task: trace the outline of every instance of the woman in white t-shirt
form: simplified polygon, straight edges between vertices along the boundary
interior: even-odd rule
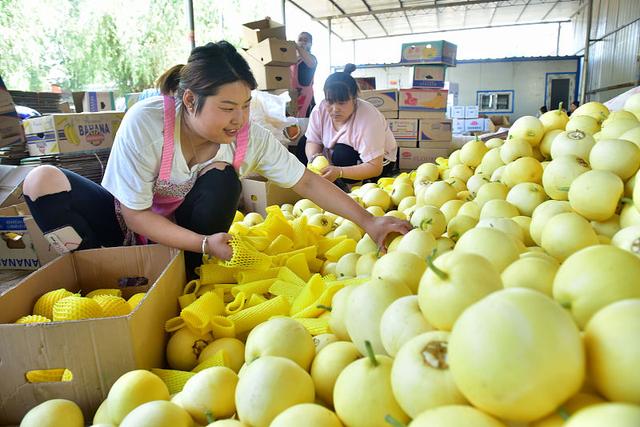
[[[322,176],[344,188],[343,183],[350,183],[392,175],[395,166],[397,147],[396,141],[387,124],[385,117],[370,103],[358,98],[358,87],[354,78],[347,72],[336,72],[327,78],[324,87],[325,98],[312,112],[306,134],[306,153],[309,163],[317,156],[323,154],[332,164],[322,171]]]
[[[23,190],[28,205],[38,225],[60,251],[139,243],[149,240],[186,251],[188,274],[200,263],[202,252],[221,259],[229,259],[232,253],[227,232],[234,216],[241,190],[239,177],[255,171],[281,186],[291,188],[303,197],[311,199],[325,209],[356,222],[381,246],[389,232],[406,233],[411,225],[391,217],[373,217],[329,182],[309,172],[268,131],[249,121],[249,105],[256,82],[246,62],[229,43],[223,41],[194,48],[186,65],[164,76],[160,90],[175,96],[153,97],[135,104],[126,114],[116,136],[101,186],[69,171],[49,166],[41,166],[33,170],[24,181]]]

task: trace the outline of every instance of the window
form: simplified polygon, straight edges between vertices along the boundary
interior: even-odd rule
[[[513,113],[513,103],[514,91],[510,90],[503,90],[501,91],[477,91],[477,104],[479,107],[480,113]]]

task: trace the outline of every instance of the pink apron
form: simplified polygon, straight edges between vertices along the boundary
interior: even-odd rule
[[[303,59],[299,59],[297,63],[290,66],[291,82],[297,96],[296,105],[297,110],[295,116],[303,118],[306,117],[306,113],[312,101],[314,93],[313,90],[313,86],[314,80],[312,79],[308,87],[300,85],[298,78],[298,68]]]
[[[200,172],[206,165],[199,165],[196,173],[187,182],[176,184],[170,181],[175,145],[174,139],[175,121],[175,99],[170,96],[164,96],[163,145],[159,174],[153,188],[153,198],[151,210],[155,213],[173,220],[173,214],[177,210],[193,187]],[[246,155],[249,138],[249,123],[246,123],[238,132],[235,151],[232,165],[238,173],[241,165]],[[121,213],[120,204],[116,199],[116,211],[121,227],[125,233],[125,245],[144,244],[148,242],[146,237],[135,234],[127,228]]]

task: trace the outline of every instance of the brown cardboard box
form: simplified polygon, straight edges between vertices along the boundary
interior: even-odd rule
[[[286,30],[285,26],[268,18],[264,19],[243,24],[243,41],[250,47],[256,46],[258,44],[263,40],[270,38],[275,38],[283,40],[286,40]]]
[[[288,89],[290,86],[290,70],[288,66],[279,66],[263,65],[259,60],[248,54],[248,52],[241,49],[237,51],[244,57],[251,69],[258,85],[256,89],[264,90]]]
[[[177,315],[179,310],[177,300],[185,284],[184,258],[181,251],[157,245],[86,250],[67,254],[28,276],[15,287],[0,297],[0,377],[0,424],[18,424],[27,411],[38,404],[52,398],[71,399],[83,409],[85,420],[89,421],[115,381],[125,372],[136,369],[147,369],[164,366],[166,339],[164,325],[167,320]],[[150,286],[123,288],[123,296],[128,297],[135,293],[147,291],[147,295],[131,314],[125,316],[54,323],[27,324],[12,324],[20,317],[31,313],[35,302],[43,293],[61,288],[74,292],[86,292],[100,288],[117,288],[120,279],[129,277],[146,277]],[[25,372],[32,370],[65,368],[71,371],[74,380],[68,382],[26,383]]]
[[[360,92],[360,98],[372,104],[380,111],[398,111],[398,91],[394,89],[388,89],[384,90],[364,91]]]
[[[20,166],[0,165],[0,207],[5,207],[17,204],[23,202],[22,184],[26,175],[35,167],[31,166]]]
[[[26,204],[23,203],[0,209],[0,243],[0,269],[36,270],[59,256],[57,252],[49,245],[42,232],[31,216]]]
[[[418,119],[388,119],[387,122],[392,133],[397,141],[413,141],[415,147],[415,143],[418,139]]]
[[[452,147],[452,142],[450,141],[418,141],[417,143],[417,147],[423,149],[448,149]]]
[[[289,188],[283,188],[259,176],[242,179],[242,191],[244,208],[246,212],[257,212],[264,216],[266,213],[266,207],[273,205],[280,205],[286,203],[294,203],[302,198],[296,192]]]
[[[414,140],[403,140],[401,139],[396,141],[398,147],[412,148],[416,148],[418,144],[418,141]]]
[[[288,66],[297,62],[296,44],[292,41],[281,40],[274,38],[269,38],[262,41],[248,50],[246,53],[254,58],[264,65],[277,66]]]
[[[92,150],[111,147],[116,133],[124,116],[124,112],[104,112],[96,113],[55,114],[28,119],[23,122],[26,135],[29,154],[33,156]]]
[[[399,110],[421,111],[432,112],[440,112],[445,113],[446,111],[448,91],[443,89],[400,89],[398,101]]]
[[[420,119],[419,124],[418,141],[435,142],[450,142],[452,138],[452,120],[443,119],[445,120],[437,119]]]
[[[437,112],[417,111],[401,110],[398,114],[398,118],[403,119],[403,118],[412,119],[445,119],[446,117],[444,112]]]
[[[394,110],[392,111],[383,111],[381,112],[385,118],[390,119],[398,119],[398,110]]]
[[[115,111],[115,94],[111,91],[106,91],[102,92],[73,92],[72,95],[74,102],[76,113],[87,112],[94,112]]]
[[[400,148],[398,158],[400,170],[410,170],[415,169],[422,164],[430,162],[434,164],[437,157],[448,157],[452,150],[448,148],[436,148],[432,149],[416,148]]]

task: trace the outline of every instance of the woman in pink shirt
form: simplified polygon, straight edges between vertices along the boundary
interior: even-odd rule
[[[344,184],[367,180],[375,180],[382,176],[390,176],[395,168],[397,145],[384,117],[372,104],[358,98],[358,87],[355,79],[345,72],[336,72],[327,79],[324,86],[325,98],[312,112],[306,134],[307,142],[305,150],[309,163],[318,155],[324,154],[331,164],[322,171],[322,176],[344,188]]]

